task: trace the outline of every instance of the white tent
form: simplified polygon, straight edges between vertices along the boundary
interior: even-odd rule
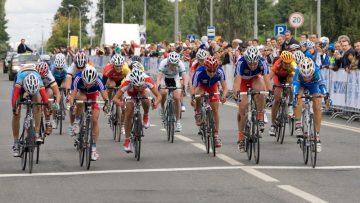
[[[135,43],[140,44],[139,24],[125,24],[109,23],[105,23],[103,27],[103,31],[101,41],[101,45],[105,44],[106,45],[111,45],[114,43],[121,45],[125,40],[128,45],[132,39]]]

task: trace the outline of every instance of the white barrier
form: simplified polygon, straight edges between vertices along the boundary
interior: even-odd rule
[[[360,97],[359,99],[360,93],[360,82],[359,84],[360,76],[360,71],[351,71],[349,75],[348,73],[347,79],[347,83],[346,100],[346,106],[358,109],[360,109]]]
[[[231,92],[233,88],[234,72],[234,64],[228,64],[224,66],[223,67],[225,75],[225,77],[228,89],[229,89]]]
[[[346,106],[346,97],[347,81],[347,77],[348,73],[346,73],[344,69],[341,69],[336,72],[332,71],[331,71],[330,75],[331,79],[330,90],[330,97],[332,101],[332,104],[338,106]]]

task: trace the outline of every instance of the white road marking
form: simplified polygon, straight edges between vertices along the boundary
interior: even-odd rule
[[[224,154],[217,153],[216,156],[217,157],[222,160],[230,164],[231,165],[244,165],[244,164]]]
[[[152,124],[150,124],[150,127],[156,127],[158,125]]]
[[[167,130],[163,128],[159,130],[166,132],[165,131]]]
[[[310,202],[322,203],[326,203],[327,201],[321,199],[311,194],[294,187],[290,185],[279,185],[276,187],[278,187],[297,196]]]
[[[206,149],[204,145],[199,143],[191,143],[192,145],[202,150],[202,151],[206,151]]]
[[[350,126],[344,125],[333,123],[332,122],[322,121],[322,125],[324,125],[330,127],[342,129],[350,131],[357,132],[359,133],[360,132],[360,128]]]
[[[334,170],[351,169],[360,169],[360,166],[355,166],[355,165],[353,166],[316,166],[316,168],[308,167],[310,166],[253,166],[250,168],[259,169],[272,169],[285,170],[283,169],[290,170]]]
[[[243,167],[245,168],[242,168],[242,170],[262,180],[266,182],[278,182],[280,181],[268,175],[266,175],[266,174],[252,168],[247,167]]]
[[[178,135],[175,135],[176,138],[186,142],[193,142],[195,141],[185,136],[177,134]]]

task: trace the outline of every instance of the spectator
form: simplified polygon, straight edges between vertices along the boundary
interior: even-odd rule
[[[359,60],[357,59],[355,50],[351,49],[353,50],[349,51],[347,59],[348,59],[350,63],[346,70],[348,72],[352,71],[350,70],[354,70],[358,69]]]
[[[22,54],[22,53],[26,53],[26,51],[33,52],[33,50],[28,47],[25,43],[25,39],[21,39],[21,43],[19,44],[17,49],[17,53]]]
[[[302,33],[300,36],[300,41],[308,41],[308,35],[306,33]]]
[[[253,39],[252,42],[252,46],[258,46],[259,44],[258,45],[259,41],[258,39]]]
[[[315,43],[319,41],[318,39],[318,35],[316,34],[311,34],[309,38],[309,40]]]
[[[219,47],[216,42],[217,41],[211,41],[210,46],[208,50],[210,55],[213,56],[214,56],[215,50],[218,46]]]
[[[280,49],[278,45],[277,41],[275,37],[271,38],[271,47],[272,51],[271,53],[274,58],[278,57],[279,55]]]
[[[354,46],[356,53],[357,51],[357,55],[356,56],[358,61],[360,61],[360,39],[358,39],[354,42]],[[360,71],[360,63],[358,63],[358,68]]]
[[[279,54],[280,56],[281,52],[285,50],[285,36],[283,35],[279,35],[277,38],[277,40],[279,48]]]
[[[273,56],[272,51],[273,51],[272,48],[273,47],[267,46],[264,48],[264,57],[266,60],[269,66],[271,66],[273,64],[274,60],[275,57]]]
[[[353,52],[355,52],[355,50],[351,47],[349,38],[343,37],[340,42],[342,48],[343,54],[341,57],[340,53],[334,53],[334,55],[336,59],[335,63],[335,67],[334,69],[336,70],[340,68],[344,68],[346,70],[349,68],[350,62],[348,58],[348,55]]]
[[[267,38],[266,41],[266,46],[271,46],[271,38]]]
[[[285,43],[284,41],[285,46],[285,50],[289,50],[290,49],[290,45],[295,44],[299,44],[299,42],[294,39],[292,35],[290,30],[287,30],[285,33]]]
[[[222,57],[222,65],[226,65],[231,63],[233,56],[233,52],[232,47],[231,45],[227,45],[227,47],[223,48],[224,52],[223,50]]]

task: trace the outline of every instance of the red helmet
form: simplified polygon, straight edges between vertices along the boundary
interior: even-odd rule
[[[44,77],[48,74],[49,68],[48,64],[45,62],[41,62],[37,64],[36,67],[37,72],[39,73],[41,77]]]
[[[219,65],[218,60],[213,56],[209,56],[205,61],[204,65],[205,65],[206,70],[210,71],[211,72],[212,72],[216,71]]]

